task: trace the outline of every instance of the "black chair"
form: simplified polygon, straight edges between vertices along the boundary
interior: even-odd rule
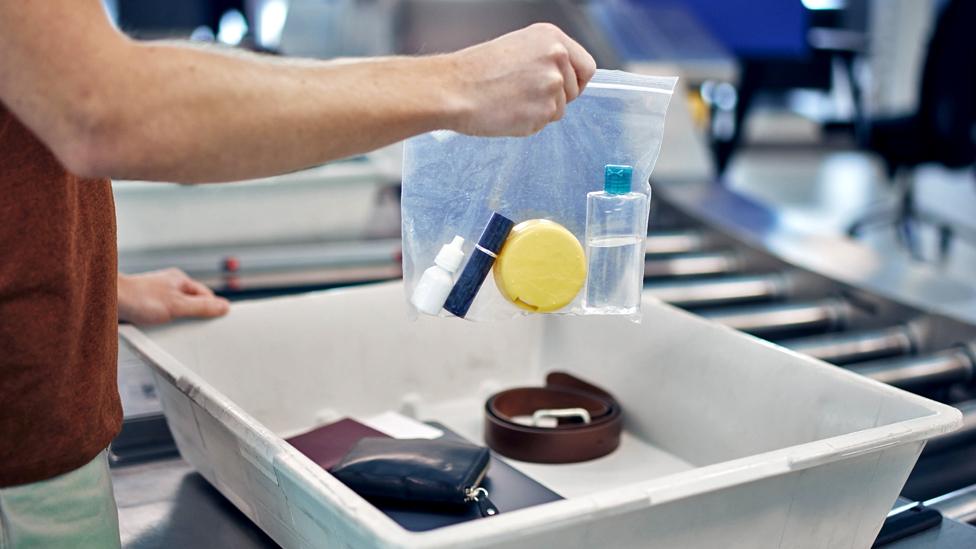
[[[939,258],[946,259],[953,238],[957,235],[976,241],[976,235],[916,208],[914,170],[920,164],[933,163],[956,169],[971,166],[976,162],[976,3],[971,0],[950,0],[938,16],[925,58],[917,111],[911,115],[863,122],[858,129],[859,141],[863,148],[877,153],[884,162],[888,176],[898,188],[898,205],[892,210],[871,213],[851,225],[847,232],[855,237],[869,227],[893,225],[901,241],[915,258],[922,258],[916,229],[921,222],[933,225],[940,234]]]

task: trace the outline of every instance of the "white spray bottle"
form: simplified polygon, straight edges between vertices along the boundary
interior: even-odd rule
[[[452,242],[443,246],[434,260],[434,265],[425,270],[411,296],[411,302],[418,311],[430,315],[437,315],[441,310],[454,284],[453,275],[459,268],[464,257],[462,246],[465,240],[460,236],[455,236]]]

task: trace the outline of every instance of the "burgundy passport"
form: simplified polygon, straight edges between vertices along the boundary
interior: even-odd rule
[[[325,470],[329,470],[343,458],[360,439],[367,437],[373,437],[392,438],[387,435],[349,418],[346,418],[285,440]]]

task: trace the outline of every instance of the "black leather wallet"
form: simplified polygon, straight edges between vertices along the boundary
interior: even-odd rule
[[[481,485],[490,464],[490,451],[486,448],[454,441],[419,439],[396,439],[367,437],[360,440],[330,471],[338,479],[365,498],[399,501],[413,505],[448,505],[459,506],[476,504],[483,516],[493,516],[499,511],[489,499],[487,491]]]

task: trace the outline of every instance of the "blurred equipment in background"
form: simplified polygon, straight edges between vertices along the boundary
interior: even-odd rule
[[[766,15],[766,24],[787,29],[784,34],[793,40],[782,38],[765,44],[754,39],[743,43],[736,51],[742,67],[742,74],[738,88],[738,99],[731,110],[734,115],[724,128],[713,129],[713,149],[718,173],[722,175],[744,139],[745,121],[755,105],[764,102],[779,103],[826,127],[837,124],[851,124],[858,115],[860,89],[855,73],[855,59],[864,49],[865,20],[863,2],[851,1],[823,2],[769,2],[777,7],[765,6],[765,11],[777,17],[777,22],[769,21],[770,15]],[[752,35],[765,36],[766,27],[752,26]],[[730,2],[727,9],[740,8],[745,2]]]
[[[219,32],[221,19],[225,13],[234,10],[242,14],[246,13],[245,0],[115,0],[118,26],[124,31],[140,36],[187,36],[199,26],[208,26],[215,35]]]
[[[682,78],[696,87],[706,81],[721,82],[735,82],[738,77],[738,66],[731,52],[706,28],[685,3],[673,2],[638,2],[631,0],[596,0],[586,3],[586,13],[603,32],[619,56],[624,67],[629,71],[652,74],[663,66],[674,67],[680,70]]]
[[[431,54],[452,51],[485,41],[536,22],[546,21],[555,24],[586,48],[602,68],[620,68],[621,64],[616,52],[599,29],[586,15],[583,5],[569,0],[507,0],[503,2],[435,0],[290,0],[280,47],[282,54],[321,58],[397,54]]]
[[[672,22],[671,10],[695,24],[673,25],[690,37],[708,36],[735,59],[733,76],[699,78],[693,63],[672,54],[688,88],[690,110],[697,129],[705,134],[716,176],[722,183],[742,189],[740,157],[765,159],[765,168],[775,168],[779,150],[797,159],[849,153],[846,158],[859,162],[860,175],[844,174],[849,183],[824,185],[817,191],[860,198],[864,205],[836,208],[833,227],[828,220],[820,226],[878,242],[876,227],[892,228],[893,245],[917,260],[936,259],[947,265],[952,242],[962,240],[976,251],[976,223],[972,222],[976,196],[971,167],[976,153],[973,106],[976,101],[976,49],[970,28],[976,17],[976,4],[962,0],[812,0],[777,2],[694,0],[679,3],[668,0],[605,0],[590,3],[590,12],[621,52],[638,43],[648,52],[660,52],[650,34],[661,34],[649,20]],[[794,183],[795,171],[768,171],[791,180],[772,183],[759,193],[767,197],[786,196],[787,203],[797,197],[794,190],[776,190]],[[966,190],[951,190],[949,181],[962,179]],[[670,179],[672,168],[667,165],[658,178]],[[878,163],[890,181],[874,174]],[[676,151],[664,151],[662,162],[672,159]],[[624,66],[639,70],[627,54]],[[628,31],[621,37],[614,36],[614,28]],[[701,49],[681,48],[695,56]],[[648,70],[661,71],[653,61]],[[736,161],[734,175],[727,170]],[[920,191],[919,183],[932,188]]]
[[[868,119],[861,130],[862,146],[882,157],[889,177],[898,186],[899,198],[895,211],[873,212],[850,226],[849,233],[855,235],[874,224],[895,225],[903,243],[914,256],[921,258],[916,226],[920,222],[934,223],[940,232],[940,257],[948,253],[952,238],[957,232],[976,243],[976,232],[954,227],[945,221],[921,211],[916,207],[913,171],[920,164],[935,163],[951,169],[971,167],[976,159],[976,36],[972,25],[976,20],[976,3],[969,0],[949,0],[940,12],[928,43],[919,89],[917,109],[907,115]]]
[[[277,51],[290,0],[103,0],[109,14],[119,28],[130,35],[148,39],[171,38],[187,38],[200,41],[218,41],[224,44],[269,52]]]
[[[282,23],[281,37],[278,46],[282,55],[319,58],[389,55],[396,52],[395,46],[400,8],[399,0],[378,0],[367,2],[356,0],[289,0],[287,14]]]

